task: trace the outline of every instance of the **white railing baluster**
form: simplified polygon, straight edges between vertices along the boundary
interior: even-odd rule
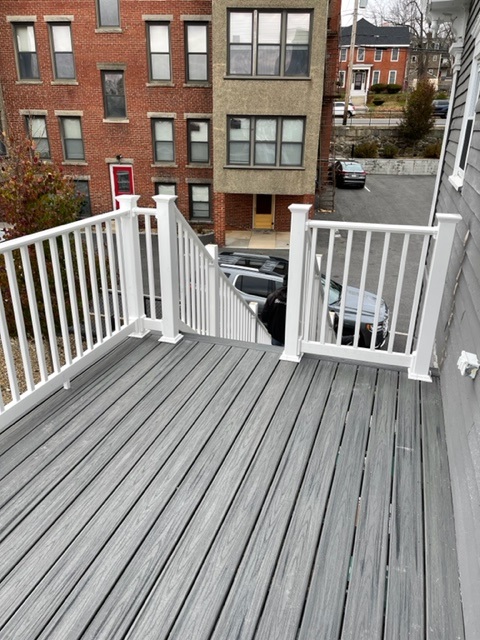
[[[11,396],[14,402],[18,402],[20,398],[20,394],[15,366],[11,344],[11,340],[7,322],[3,300],[3,294],[0,300],[0,332],[1,344],[3,349]],[[0,288],[0,293],[3,293]]]
[[[9,251],[4,254],[5,263],[11,298],[17,330],[17,338],[20,349],[27,388],[30,392],[34,387],[33,373],[31,364],[27,337],[25,329],[24,317],[17,283],[17,279],[12,251]]]
[[[220,335],[221,328],[220,323],[220,307],[224,307],[222,301],[224,298],[223,283],[220,279],[220,271],[217,266],[218,264],[218,246],[209,244],[206,248],[212,260],[208,263],[207,284],[207,291],[209,327],[209,335],[216,337]],[[220,296],[216,295],[220,288]]]
[[[48,374],[45,357],[45,353],[41,326],[38,311],[38,306],[29,253],[27,246],[22,246],[20,250],[27,294],[30,315],[34,337],[36,355],[41,381],[44,382],[48,379]]]
[[[79,229],[74,231],[75,247],[81,296],[85,336],[88,350],[93,350],[93,339],[91,321],[89,309],[90,304],[89,301],[87,285],[87,278],[83,253],[84,247]]]
[[[325,277],[324,299],[325,303],[322,312],[320,334],[319,341],[322,345],[325,341],[325,335],[327,323],[327,315],[329,311],[330,281],[331,281],[333,257],[334,253],[335,235],[335,228],[331,228],[329,235],[329,241],[327,257],[327,267]]]
[[[346,254],[345,255],[341,298],[337,334],[337,340],[336,342],[337,346],[342,344],[343,330],[343,325],[345,317],[345,312],[347,296],[347,292],[349,273],[353,235],[353,231],[349,230],[347,236]]]
[[[69,234],[62,234],[62,239],[63,251],[65,262],[65,268],[67,280],[68,293],[70,305],[70,311],[72,319],[72,326],[74,335],[75,343],[76,356],[79,357],[83,354],[83,348],[81,336],[80,321],[78,309],[78,302],[76,293],[75,280],[71,250],[69,239]]]
[[[177,220],[178,253],[179,271],[179,290],[180,300],[181,320],[186,323],[186,283],[185,260],[186,249],[185,246],[185,238],[183,230]]]
[[[145,214],[145,238],[146,250],[147,266],[148,286],[148,290],[150,310],[150,318],[156,319],[155,288],[153,261],[152,235],[151,224],[151,217]]]
[[[40,280],[48,334],[51,359],[54,373],[60,372],[60,364],[56,334],[55,324],[47,272],[45,258],[43,243],[40,241],[35,243],[35,247]]]
[[[426,269],[426,259],[430,240],[430,236],[425,236],[423,240],[421,254],[418,267],[415,289],[412,305],[412,310],[409,325],[406,343],[405,353],[411,353],[415,328],[417,320],[423,281]]]
[[[67,318],[64,296],[64,289],[60,266],[56,239],[50,237],[49,244],[52,261],[52,266],[57,303],[58,312],[60,324],[60,329],[62,338],[64,353],[65,364],[70,365],[72,361]]]
[[[110,278],[112,297],[114,324],[113,331],[119,331],[121,327],[119,297],[119,293],[117,279],[117,263],[115,251],[115,244],[113,239],[112,226],[111,220],[107,220],[105,224],[105,229],[107,244],[107,251],[110,273]]]
[[[397,279],[397,284],[393,308],[393,314],[391,322],[390,333],[387,349],[387,351],[392,352],[395,337],[398,318],[400,307],[401,296],[405,272],[406,262],[410,238],[410,234],[405,234],[403,244]],[[374,326],[374,332],[378,328]]]
[[[365,288],[368,265],[368,260],[370,252],[371,240],[371,232],[367,231],[365,238],[364,252],[363,256],[361,277],[359,290],[357,311],[356,315],[355,326],[354,341],[353,346],[357,349],[359,340],[361,321],[363,312]],[[374,335],[372,331],[372,340]]]
[[[95,227],[95,231],[97,243],[99,262],[100,279],[102,292],[102,298],[104,313],[104,318],[106,337],[111,337],[112,333],[111,311],[110,307],[108,282],[107,273],[107,262],[105,258],[105,251],[103,237],[103,227],[98,223]]]
[[[98,292],[97,275],[95,260],[95,253],[93,241],[92,229],[89,225],[85,229],[85,234],[87,250],[87,258],[89,269],[91,298],[93,306],[94,322],[95,326],[96,338],[95,342],[99,343],[103,343],[103,333],[102,329],[99,296]]]
[[[384,243],[378,284],[377,291],[377,297],[375,307],[372,334],[372,339],[370,345],[370,350],[375,350],[375,341],[374,336],[376,336],[376,332],[378,325],[382,300],[385,277],[391,236],[390,232],[386,232],[384,239]]]

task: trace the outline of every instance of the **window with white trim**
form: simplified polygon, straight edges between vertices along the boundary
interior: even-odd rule
[[[173,163],[175,159],[174,154],[174,120],[170,118],[152,119],[154,150],[154,160],[158,163]]]
[[[45,116],[31,115],[27,115],[25,118],[28,136],[30,137],[34,144],[35,149],[42,159],[50,159],[50,149],[47,128]]]
[[[18,23],[13,25],[18,68],[19,80],[31,80],[40,79],[40,76],[36,46],[34,25],[27,23]]]
[[[72,39],[71,28],[70,23],[64,22],[59,23],[51,23],[49,26],[50,30],[52,51],[54,77],[58,80],[69,79],[76,79],[75,70]]]
[[[395,84],[396,82],[397,71],[395,70],[391,70],[390,72],[389,70],[388,80],[388,84]]]
[[[379,48],[377,48],[375,49],[374,60],[377,62],[382,61],[383,55],[383,50]]]
[[[373,71],[372,80],[372,84],[379,84],[380,82],[380,70],[375,70]]]
[[[305,119],[292,117],[237,117],[229,116],[227,129],[228,133],[228,164],[232,165],[266,167],[300,167],[303,163]]]
[[[476,114],[476,106],[479,99],[480,91],[480,54],[473,63],[465,106],[462,125],[453,174],[453,184],[459,189],[463,184],[466,170],[473,132]]]
[[[344,47],[340,49],[340,62],[344,62],[347,61],[347,49],[348,48]]]
[[[196,23],[186,23],[185,28],[186,60],[186,82],[204,82],[208,81],[208,24],[206,23],[194,22]]]
[[[361,47],[360,46],[357,50],[357,61],[362,62],[365,60],[365,48]]]
[[[395,47],[391,49],[391,61],[398,61],[399,59],[399,48],[397,47]]]
[[[230,10],[228,16],[228,71],[229,75],[247,76],[300,77],[308,76],[310,61],[311,12],[271,11],[240,11]]]
[[[171,81],[170,32],[170,27],[169,23],[150,23],[147,25],[148,35],[149,59],[149,72],[151,81]]]

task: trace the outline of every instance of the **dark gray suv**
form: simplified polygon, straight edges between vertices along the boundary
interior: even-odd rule
[[[228,251],[222,251],[219,255],[219,265],[223,272],[242,295],[247,302],[257,302],[259,315],[263,308],[267,296],[275,290],[283,286],[283,279],[288,271],[288,260],[267,255]],[[343,344],[352,344],[354,339],[355,327],[359,295],[359,288],[348,286],[346,290],[345,308],[342,339]],[[359,340],[359,346],[369,347],[371,343],[374,318],[377,296],[371,292],[365,291],[363,301]],[[331,280],[329,290],[329,310],[334,313],[334,327],[337,331],[339,313],[344,293],[343,288],[339,283]],[[389,311],[386,303],[382,300],[380,310],[375,347],[379,348],[384,344],[388,336],[389,324]]]

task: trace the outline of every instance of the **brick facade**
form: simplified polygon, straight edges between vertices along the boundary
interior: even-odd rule
[[[211,218],[201,223],[214,225],[219,243],[224,239],[225,228],[241,227],[252,228],[252,195],[223,194],[214,190],[213,161],[217,151],[213,148],[212,33],[212,1],[182,0],[169,2],[120,0],[120,28],[99,28],[95,0],[67,3],[56,0],[3,0],[0,9],[0,73],[2,126],[17,137],[25,135],[25,114],[40,114],[45,118],[52,161],[63,167],[67,174],[88,183],[92,213],[101,213],[113,209],[111,167],[119,164],[133,169],[134,192],[141,195],[139,206],[151,206],[156,182],[175,184],[179,208],[186,217],[190,217],[190,184],[211,185]],[[189,84],[186,79],[185,24],[191,20],[208,25],[209,47],[209,82]],[[170,28],[171,81],[153,82],[149,80],[147,22],[155,20],[168,23]],[[75,70],[75,80],[59,81],[54,78],[49,26],[58,20],[71,25]],[[14,43],[13,25],[33,23],[40,80],[21,80],[18,73]],[[105,119],[101,70],[120,68],[124,72],[126,119]],[[210,120],[210,164],[190,164],[188,158],[187,117]],[[174,119],[174,162],[155,163],[152,133],[152,118],[161,115]],[[80,116],[85,157],[82,161],[65,161],[59,117],[70,113]],[[275,219],[284,227],[284,215],[276,214]],[[287,202],[300,201],[303,196],[295,195]],[[238,200],[242,203],[238,208],[230,205]],[[316,162],[316,158],[307,158],[307,162]]]

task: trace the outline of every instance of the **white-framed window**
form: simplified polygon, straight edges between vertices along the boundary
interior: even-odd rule
[[[344,62],[347,61],[347,49],[348,48],[344,47],[340,49],[340,62]]]
[[[372,80],[372,84],[379,84],[380,82],[380,70],[375,70],[373,71]]]
[[[382,61],[383,55],[383,50],[379,48],[376,48],[375,51],[374,57],[374,61],[377,62]]]
[[[71,29],[71,24],[67,22],[62,22],[58,23],[50,23],[49,27],[50,29],[53,66],[54,76],[56,80],[71,80],[76,78],[74,59],[72,38]]]
[[[236,76],[304,77],[309,75],[311,36],[311,12],[249,10],[245,11],[230,10],[228,14],[228,74]]]
[[[476,105],[478,101],[480,93],[480,55],[477,55],[472,67],[467,95],[464,112],[462,125],[453,174],[449,179],[458,190],[463,184],[466,170],[473,132],[476,114]]]
[[[97,0],[97,16],[98,26],[103,28],[114,27],[119,27],[120,25],[119,0]]]
[[[167,82],[171,80],[171,66],[170,43],[170,27],[169,23],[147,23],[149,59],[149,69],[150,81],[160,81]]]
[[[361,47],[360,46],[357,50],[357,61],[362,62],[365,60],[365,48]]]
[[[195,23],[185,23],[186,68],[186,82],[208,82],[208,23],[193,22]]]
[[[399,48],[397,47],[395,47],[391,49],[391,61],[398,61],[399,59]]]
[[[228,116],[228,164],[233,165],[264,167],[278,166],[285,167],[299,167],[303,164],[305,118],[292,117],[240,117]]]
[[[160,118],[152,120],[154,151],[154,161],[160,163],[173,163],[175,159],[174,146],[174,120],[171,118]]]
[[[389,70],[388,80],[388,84],[396,84],[396,80],[397,72],[396,70],[391,70],[390,72]]]
[[[345,83],[346,75],[345,71],[339,71],[338,74],[338,85],[341,87],[345,87]]]
[[[13,25],[14,33],[14,38],[17,58],[18,76],[20,80],[36,80],[40,79],[40,75],[38,61],[38,57],[36,47],[35,32],[33,23],[18,23]]]
[[[49,141],[45,116],[33,115],[25,115],[25,121],[28,135],[32,140],[36,150],[42,159],[50,159],[50,150]]]

